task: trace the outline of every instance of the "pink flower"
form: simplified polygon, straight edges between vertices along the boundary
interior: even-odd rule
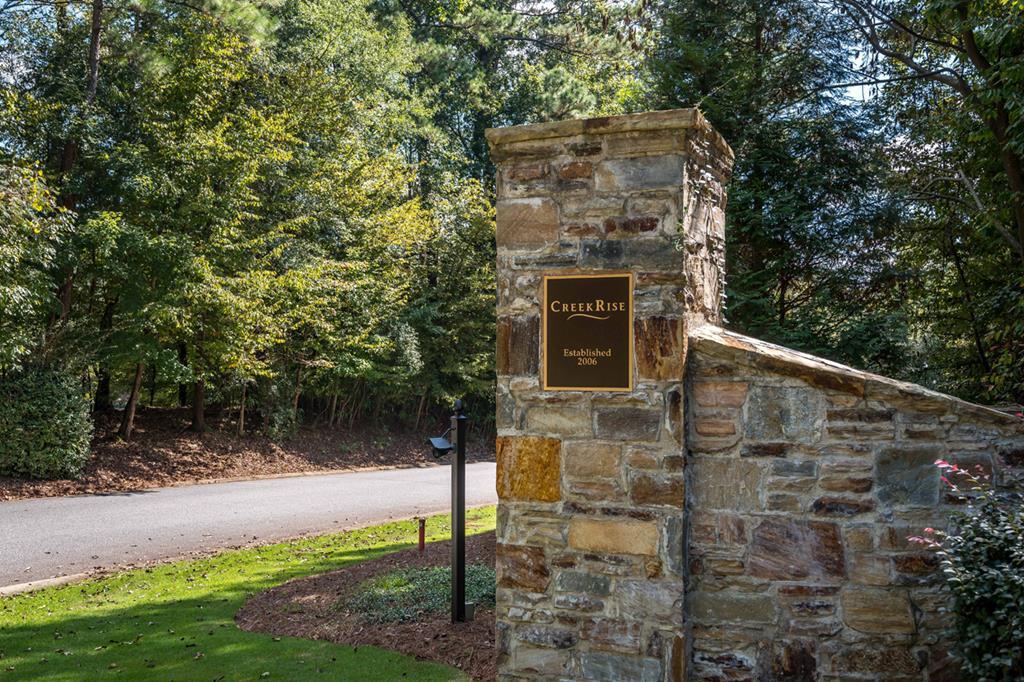
[[[929,527],[925,527],[927,528],[924,528],[924,532],[930,534],[935,532],[933,528]]]
[[[949,465],[947,461],[943,459],[939,459],[935,460],[934,464],[940,468],[945,467]]]

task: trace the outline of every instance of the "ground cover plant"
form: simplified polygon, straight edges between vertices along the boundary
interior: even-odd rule
[[[393,584],[395,572],[411,573],[450,565],[451,545],[449,541],[427,543],[422,551],[414,547],[350,565],[337,570],[301,578],[261,592],[248,600],[234,620],[241,629],[276,637],[296,637],[357,647],[374,646],[454,667],[477,682],[489,682],[496,679],[498,660],[495,607],[482,599],[477,603],[474,618],[468,622],[452,623],[446,599],[443,608],[432,611],[418,610],[413,619],[401,621],[372,622],[350,607],[351,598],[381,577],[393,576],[386,581]],[[496,539],[494,531],[469,535],[466,540],[466,559],[469,566],[495,567]],[[446,586],[440,586],[435,592],[447,594]]]
[[[112,673],[129,680],[168,679],[244,680],[295,679],[321,675],[326,679],[392,680],[397,679],[438,680],[464,679],[456,670],[371,647],[353,647],[242,631],[235,625],[235,615],[248,597],[288,580],[340,568],[414,545],[418,525],[412,520],[353,531],[227,552],[209,558],[167,564],[0,600],[0,679],[64,680],[69,679],[96,679]],[[494,508],[485,508],[467,513],[469,533],[494,529]],[[428,539],[434,541],[451,535],[448,517],[432,517],[427,524]]]
[[[451,597],[451,567],[435,567],[399,570],[372,578],[359,585],[354,595],[347,601],[347,608],[352,612],[360,614],[364,620],[371,623],[408,622],[415,620],[426,614],[442,612],[449,608]],[[467,565],[466,570],[466,601],[473,604],[493,606],[495,602],[495,572],[493,568],[483,565]]]
[[[966,506],[952,515],[950,530],[926,528],[924,537],[911,537],[915,541],[936,551],[951,597],[949,605],[956,644],[954,652],[960,663],[962,677],[971,680],[1024,680],[1024,611],[1020,608],[1024,600],[1024,496],[996,490],[989,477],[980,467],[973,472],[941,459],[935,463],[943,472],[942,479],[950,489],[951,494]]]

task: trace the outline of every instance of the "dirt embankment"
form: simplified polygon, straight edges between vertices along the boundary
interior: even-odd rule
[[[125,442],[116,435],[119,413],[102,414],[98,420],[90,459],[81,478],[41,481],[0,476],[0,500],[123,491],[222,480],[276,475],[378,468],[431,466],[436,463],[426,445],[426,437],[444,429],[431,423],[419,434],[406,429],[366,428],[354,430],[302,426],[293,437],[277,442],[258,434],[235,436],[233,421],[208,419],[209,430],[204,435],[190,432],[188,409],[140,408],[131,442]],[[470,444],[469,461],[494,460],[493,437],[480,437]]]

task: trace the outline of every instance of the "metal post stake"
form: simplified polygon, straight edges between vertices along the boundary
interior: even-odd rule
[[[466,432],[468,419],[464,413],[464,406],[462,400],[457,400],[454,405],[455,413],[451,419],[452,432],[455,436],[455,457],[452,463],[452,558],[452,622],[466,622],[465,567],[465,479],[466,449]]]

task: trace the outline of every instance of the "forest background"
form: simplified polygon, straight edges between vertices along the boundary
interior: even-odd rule
[[[138,406],[188,406],[193,430],[204,431],[209,408],[230,409],[238,431],[285,437],[301,422],[345,426],[357,421],[416,428],[464,396],[478,419],[494,419],[494,175],[483,132],[493,126],[697,105],[737,152],[728,210],[727,327],[979,402],[1010,404],[1024,401],[1024,9],[1019,0],[641,0],[637,2],[470,0],[0,0],[0,393],[0,426],[9,439],[31,414],[57,432],[66,412],[81,421],[119,408],[122,437],[130,437]],[[7,473],[49,475],[44,469],[8,464]]]

